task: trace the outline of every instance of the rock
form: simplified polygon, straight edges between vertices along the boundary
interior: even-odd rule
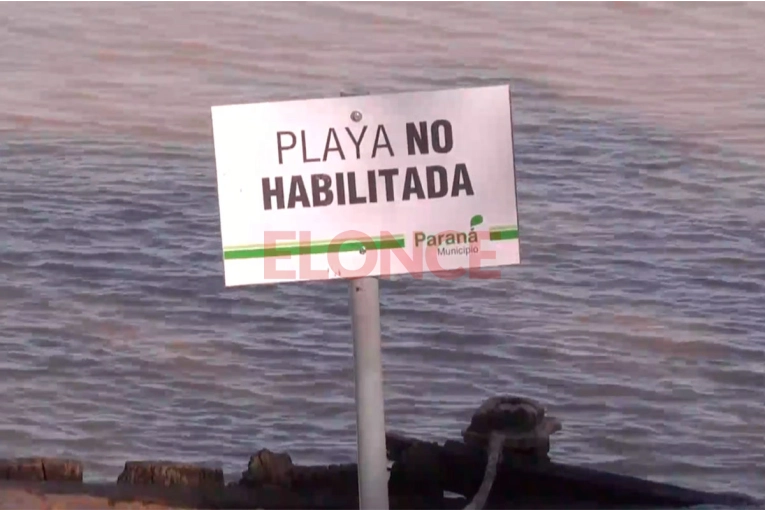
[[[120,484],[174,486],[220,489],[224,488],[224,476],[221,468],[211,468],[198,465],[160,461],[130,461],[125,463],[125,468],[116,481]]]
[[[268,485],[273,485],[286,487],[290,487],[291,477],[291,473],[293,466],[291,458],[287,453],[274,453],[267,449],[262,449],[255,455],[250,458],[247,471],[243,472],[240,484],[252,487],[258,487]]]
[[[276,453],[264,448],[250,458],[247,471],[243,472],[239,485],[250,490],[253,495],[266,490],[279,491],[301,501],[299,508],[329,509],[334,508],[358,508],[358,472],[355,464],[312,466],[293,465],[290,455],[284,453]]]
[[[493,397],[486,400],[473,415],[470,425],[463,433],[463,437],[466,443],[483,448],[487,446],[492,432],[497,432],[505,435],[504,450],[512,453],[531,453],[544,456],[549,452],[549,436],[562,429],[561,422],[555,418],[545,416],[545,409],[535,401],[520,397]]]
[[[301,466],[293,464],[290,456],[285,453],[276,453],[264,448],[250,458],[247,471],[243,472],[239,484],[250,488],[279,487],[302,492],[312,492],[316,498],[322,494],[329,494],[331,499],[341,495],[346,495],[351,498],[358,496],[358,472],[355,464],[351,464],[316,466]]]
[[[51,458],[19,458],[17,459],[0,459],[0,480],[29,481],[60,481],[83,482],[83,471],[82,464],[74,460]]]

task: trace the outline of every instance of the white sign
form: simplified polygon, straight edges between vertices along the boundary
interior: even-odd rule
[[[487,276],[486,268],[520,263],[510,92],[508,85],[477,88],[221,106],[211,107],[218,183],[225,280],[227,286],[370,276],[434,273],[451,278],[465,274]]]

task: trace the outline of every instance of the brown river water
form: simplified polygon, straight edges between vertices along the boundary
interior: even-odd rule
[[[397,278],[381,283],[387,427],[431,440],[457,439],[475,407],[488,396],[507,392],[540,399],[565,427],[554,438],[551,455],[559,460],[710,490],[734,490],[765,498],[765,7],[757,4],[276,3],[0,4],[0,456],[69,455],[85,461],[87,479],[115,479],[125,460],[156,458],[219,463],[232,478],[245,468],[248,456],[260,448],[289,451],[298,463],[355,461],[355,418],[352,353],[346,283],[332,282],[224,289],[210,107],[219,104],[338,95],[349,87],[386,92],[510,83],[514,96],[515,140],[523,265],[503,269],[503,279],[486,281]]]

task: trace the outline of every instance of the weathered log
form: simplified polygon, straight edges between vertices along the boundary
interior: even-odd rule
[[[571,508],[575,507],[602,508],[650,507],[659,508],[686,507],[700,505],[755,505],[756,501],[744,495],[704,492],[656,482],[548,461],[535,461],[533,457],[518,455],[504,455],[498,466],[496,479],[485,508]],[[389,458],[395,462],[390,481],[398,486],[414,488],[428,477],[443,490],[463,495],[468,499],[472,499],[480,486],[488,457],[484,450],[461,442],[448,441],[442,446],[404,437],[396,433],[387,436]],[[437,465],[438,469],[420,470],[416,477],[410,478],[411,469],[395,464],[405,464],[407,460],[406,452],[415,446],[421,450],[428,449],[432,458],[429,465]]]
[[[199,508],[229,510],[249,510],[258,509],[281,510],[292,510],[341,508],[341,505],[329,505],[318,495],[314,498],[280,486],[269,485],[255,488],[235,483],[227,486],[222,491],[207,491],[201,495]],[[353,508],[351,505],[345,508]]]
[[[236,484],[232,486],[227,486],[224,491],[202,495],[201,502],[197,508],[229,510],[251,510],[256,509],[283,510],[354,510],[359,508],[358,498],[345,494],[322,491],[295,490],[274,486],[268,486],[253,488]],[[417,494],[402,494],[389,491],[389,504],[391,510],[424,510],[428,509],[453,510],[463,509],[467,502],[464,498],[445,498],[441,506],[435,505],[424,496]]]
[[[18,458],[16,459],[0,459],[0,480],[27,481],[48,481],[83,482],[83,468],[81,463],[68,459],[46,458]]]
[[[336,509],[353,509],[359,507],[358,472],[356,464],[317,466],[294,465],[288,454],[274,452],[264,449],[253,455],[236,488],[228,487],[222,496],[225,508],[254,508],[264,501],[269,504],[263,508],[284,508],[317,509],[327,510]],[[431,484],[431,491],[425,490],[423,484],[403,485],[389,484],[389,502],[391,509],[462,509],[467,502],[462,498],[444,499],[443,491]],[[418,448],[411,448],[406,453],[409,462],[403,465],[414,470],[409,476],[415,475],[417,468]],[[221,507],[216,503],[215,508]]]
[[[224,476],[221,468],[214,468],[191,464],[169,462],[165,461],[127,461],[124,468],[117,480],[118,484],[173,486],[178,486],[211,489],[222,489],[224,485]]]

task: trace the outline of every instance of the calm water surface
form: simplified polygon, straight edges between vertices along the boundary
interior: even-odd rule
[[[332,4],[278,4],[3,5],[0,14],[0,456],[67,455],[85,460],[88,479],[114,479],[126,460],[152,458],[219,462],[232,477],[245,468],[248,456],[261,447],[289,451],[297,462],[354,462],[355,426],[352,354],[345,283],[339,282],[224,290],[223,285],[210,105],[333,95],[351,85],[384,92],[480,85],[509,81],[513,87],[523,266],[503,269],[503,280],[483,281],[399,278],[381,283],[388,427],[433,440],[456,438],[481,400],[503,392],[539,398],[565,424],[550,453],[557,459],[712,490],[737,490],[765,498],[765,55],[765,8],[755,4]]]

